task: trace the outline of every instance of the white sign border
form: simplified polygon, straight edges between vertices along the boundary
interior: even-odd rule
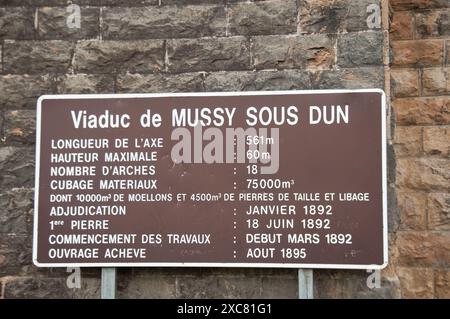
[[[386,95],[384,91],[380,89],[337,89],[335,90],[315,90],[261,91],[227,92],[207,92],[185,93],[147,93],[137,94],[133,93],[121,94],[77,94],[43,95],[38,98],[37,105],[36,132],[35,188],[34,207],[33,240],[33,262],[35,266],[40,267],[217,267],[240,268],[284,268],[307,269],[382,269],[386,267],[388,263],[388,231],[387,208],[387,155],[386,146],[387,142],[386,135]],[[274,95],[315,94],[334,94],[336,93],[380,93],[382,96],[381,111],[382,153],[382,191],[383,237],[383,264],[370,264],[366,265],[360,264],[310,264],[302,263],[298,264],[290,263],[207,263],[192,262],[182,263],[177,262],[151,263],[129,263],[125,262],[115,263],[41,263],[37,261],[38,217],[39,181],[41,129],[41,115],[42,101],[48,99],[98,99],[170,97],[217,96],[241,96]]]

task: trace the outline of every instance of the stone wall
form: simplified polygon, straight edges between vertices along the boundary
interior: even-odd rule
[[[395,130],[394,147],[397,159],[396,182],[400,219],[396,238],[394,262],[398,264],[397,273],[399,277],[403,297],[440,298],[450,298],[450,182],[450,1],[418,1],[392,0],[391,4],[393,11],[390,37],[392,61],[391,78],[391,90],[397,125]]]
[[[395,134],[395,154],[389,141],[389,192],[390,266],[381,272],[381,288],[370,289],[365,282],[369,274],[365,271],[315,270],[315,297],[320,298],[340,297],[350,298],[449,297],[449,291],[449,153],[448,146],[449,102],[449,0],[410,1],[404,0],[390,1],[394,11],[392,29],[389,37],[389,5],[386,0],[288,0],[247,1],[229,0],[73,0],[81,9],[81,28],[68,26],[67,0],[0,0],[0,135],[0,298],[84,298],[99,297],[100,269],[82,269],[81,289],[66,288],[66,269],[37,269],[31,262],[35,129],[35,106],[37,97],[43,94],[69,93],[180,92],[360,88],[384,88],[389,97],[391,75],[394,112],[390,128]],[[297,271],[287,269],[258,269],[120,268],[118,289],[119,298],[214,298],[218,297],[273,298],[295,298],[297,294]],[[381,6],[383,25],[377,25],[376,15],[370,5]],[[389,65],[389,38],[392,42],[392,71]]]

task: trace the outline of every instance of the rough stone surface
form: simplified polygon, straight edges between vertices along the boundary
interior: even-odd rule
[[[448,124],[450,119],[449,69],[443,66],[448,65],[449,10],[450,2],[438,0],[391,0],[390,4],[394,10],[393,19],[390,32],[391,38],[391,92],[394,97],[393,106],[398,126],[395,130],[394,147],[397,155],[396,186],[401,220],[395,243],[398,254],[395,258],[402,267],[396,267],[403,298],[445,298],[448,294],[449,282],[447,272],[449,261],[449,207],[450,173]]]
[[[243,298],[244,296],[251,299],[253,298],[261,298],[261,278],[252,276],[245,277],[239,276],[177,276],[178,298],[206,298],[210,299],[225,298]]]
[[[66,73],[69,68],[74,47],[73,43],[66,41],[61,41],[57,40],[51,41],[10,41],[8,40],[4,42],[3,53],[3,67],[5,72],[10,73],[28,74],[45,73]]]
[[[308,72],[295,70],[285,70],[283,71],[251,72],[221,72],[211,73],[206,76],[205,83],[205,87],[206,91],[248,91],[271,90],[282,90],[305,89],[311,89],[311,84],[310,75]]]
[[[160,1],[165,4],[169,3],[169,0],[80,0],[88,2],[85,4],[90,4],[108,6],[122,6],[120,7],[129,6],[141,6],[154,5],[158,5]],[[185,2],[193,1],[195,0],[189,0]],[[174,0],[175,3],[178,0]],[[201,4],[200,0],[199,1]]]
[[[391,235],[396,233],[399,228],[400,222],[400,214],[398,206],[397,191],[394,182],[388,181],[387,193],[388,209],[388,233]],[[392,179],[395,178],[395,173],[388,173],[388,177]],[[392,259],[388,266],[393,264]],[[394,246],[390,242],[389,247]],[[393,170],[395,171],[395,167]]]
[[[399,158],[397,162],[397,177],[396,175],[397,184],[400,188],[404,188],[420,190],[441,190],[450,191],[450,165],[448,159],[436,158]]]
[[[35,35],[34,26],[34,11],[32,8],[15,7],[11,8],[0,8],[0,39],[33,39]]]
[[[372,4],[379,4],[379,1],[365,0],[354,1],[348,0],[299,0],[299,31],[302,33],[331,33],[369,30],[367,22],[368,17],[367,10],[368,6]]]
[[[423,91],[424,95],[437,95],[450,94],[450,68],[433,68],[431,69],[424,69],[422,76],[422,83]]]
[[[391,63],[395,66],[408,66],[412,67],[433,66],[442,65],[444,60],[444,41],[436,39],[431,40],[428,39],[424,40],[393,41],[391,44],[393,58]]]
[[[67,6],[67,0],[3,0],[2,5],[9,6]],[[119,4],[125,0],[77,0],[77,4],[82,5],[99,5],[103,3],[106,4],[112,4],[116,3]],[[131,4],[134,2],[155,1],[156,0],[127,0]]]
[[[10,146],[33,145],[35,142],[35,130],[36,122],[35,124],[36,110],[12,110],[14,111],[7,110],[2,113],[0,121],[0,145],[3,146],[7,145]]]
[[[101,275],[97,274],[96,278],[86,277],[84,269],[82,269],[81,272],[81,283],[80,281],[81,287],[79,288],[72,288],[70,292],[71,292],[71,297],[77,299],[101,299],[101,281],[100,276]]]
[[[381,30],[381,23],[378,25],[374,24],[374,19],[378,18],[375,11],[374,13],[374,7],[370,7],[375,5],[381,7],[381,1],[377,0],[365,0],[353,1],[344,1],[348,3],[347,7],[347,11],[345,16],[343,20],[343,30],[349,32],[355,32],[369,30],[375,31],[377,30]]]
[[[445,58],[445,59],[444,63],[445,61],[446,66],[450,66],[450,50],[447,48],[450,48],[450,40],[449,40],[445,42],[445,47],[446,45],[447,51],[446,49],[447,54]]]
[[[450,299],[450,270],[442,269],[440,269],[435,271],[435,286],[436,298],[446,299]]]
[[[395,131],[394,144],[395,150],[397,157],[408,156],[417,156],[421,154],[422,150],[422,127],[412,126],[408,126],[404,127],[397,127]]]
[[[418,96],[420,91],[419,78],[419,74],[418,70],[410,69],[393,69],[391,72],[391,87],[392,93],[394,97],[411,97]]]
[[[335,52],[334,45],[335,41],[333,37],[328,35],[306,35],[302,36],[263,36],[253,38],[253,50],[254,54],[253,58],[256,69],[284,69],[288,68],[315,69],[330,69],[334,63],[335,57]]]
[[[378,299],[385,298],[399,298],[399,292],[396,287],[397,283],[390,278],[384,275],[384,270],[382,271],[381,276],[380,288],[376,288],[370,289],[367,285],[368,276],[371,274],[364,270],[322,270],[314,272],[315,287],[314,292],[314,297],[321,299],[339,298],[344,299],[361,299],[374,298]]]
[[[25,277],[20,277],[11,279],[5,283],[4,294],[4,298],[13,299],[29,299],[27,298],[42,299],[54,298],[61,299],[66,299],[70,298],[70,290],[66,287],[66,282],[64,278],[47,278]]]
[[[427,198],[426,194],[419,192],[398,192],[397,195],[398,202],[398,206],[400,213],[400,229],[405,230],[425,230],[427,226]]]
[[[258,298],[267,299],[295,299],[298,295],[298,284],[295,277],[285,276],[279,275],[281,276],[269,276],[261,278],[261,287],[260,285],[261,292],[261,296]]]
[[[447,158],[450,154],[450,126],[439,126],[437,127],[425,127],[423,134],[423,144],[424,152],[430,155],[441,155]]]
[[[81,6],[137,6],[158,5],[159,0],[77,0],[76,3]],[[3,0],[2,5],[9,6],[67,6],[69,0]],[[180,4],[183,2],[190,3],[188,2],[206,3],[214,0],[160,0],[162,4],[171,3],[176,3]]]
[[[163,298],[177,298],[177,283],[176,285],[177,278],[174,276],[166,276],[156,275],[152,276],[149,272],[147,274],[139,276],[126,276],[119,282],[120,292],[118,296],[121,299],[157,298],[155,299]]]
[[[87,8],[83,7],[80,11],[80,28],[75,27],[72,19],[70,19],[73,14],[72,10],[68,12],[66,7],[43,7],[38,9],[38,37],[41,39],[89,39],[99,37],[99,29],[98,25],[100,9],[91,7]]]
[[[390,35],[391,39],[396,40],[404,40],[413,38],[414,30],[414,14],[408,11],[398,11],[393,13],[392,21],[390,31]]]
[[[384,88],[384,73],[383,68],[377,67],[370,68],[354,68],[335,70],[315,71],[312,76],[312,89],[358,89],[370,87],[371,88]]]
[[[299,16],[299,29],[301,33],[335,33],[342,30],[342,25],[345,20],[345,15],[347,11],[347,3],[344,1],[327,1],[301,0],[299,4],[300,9]]]
[[[435,230],[450,230],[450,193],[431,193],[428,197],[428,228]]]
[[[252,3],[245,2],[233,4],[228,8],[229,22],[229,30],[231,34],[240,35],[259,35],[295,33],[297,29],[297,21],[296,4],[295,0],[287,0],[283,1],[264,1]]]
[[[434,282],[433,270],[428,268],[416,268],[398,267],[398,275],[400,279],[401,284],[402,298],[433,298]]]
[[[428,37],[433,37],[450,36],[450,9],[445,10],[433,11],[427,11],[421,12],[416,15],[416,33],[419,37],[423,38]]]
[[[143,40],[139,41],[83,41],[78,43],[75,50],[73,66],[76,73],[106,73],[131,72],[141,72],[146,73],[160,71],[164,69],[164,44],[162,40]]]
[[[0,194],[0,233],[12,233],[24,235],[31,233],[32,229],[33,197],[34,190],[19,188]]]
[[[107,8],[103,9],[102,35],[104,39],[129,39],[152,38],[184,38],[214,36],[224,36],[226,29],[226,14],[224,6],[161,6],[163,7],[129,8],[118,7],[116,8]]]
[[[33,147],[19,147],[7,146],[5,147],[0,147],[0,170],[2,173],[0,176],[0,189],[5,190],[20,187],[25,187],[30,188],[34,186],[34,169],[35,153]]]
[[[55,93],[55,86],[53,76],[45,75],[42,76],[38,75],[0,75],[0,93],[0,109],[12,109],[31,108],[35,108],[38,96],[45,94]]]
[[[398,236],[396,244],[398,248],[400,265],[414,267],[418,266],[423,267],[434,267],[445,268],[448,264],[450,260],[450,232],[435,232],[413,231],[402,232],[398,232]]]
[[[193,4],[197,5],[202,4],[223,4],[226,2],[222,0],[161,0],[161,4],[164,5],[172,5],[189,4],[187,5]],[[150,1],[152,0],[148,0],[146,1]],[[158,0],[155,1],[158,2]],[[115,0],[111,0],[113,1]]]
[[[138,93],[144,92],[148,93],[169,92],[198,92],[203,91],[203,79],[201,73],[188,73],[173,75],[156,75],[150,74],[146,75],[138,74],[131,74],[127,73],[119,76],[117,80],[117,85],[116,92],[131,93],[131,92]]]
[[[250,68],[250,57],[249,44],[247,39],[243,37],[232,37],[219,39],[215,38],[199,39],[181,39],[168,41],[168,65],[169,71],[177,73],[179,72],[196,71],[244,70]]]
[[[355,67],[362,66],[383,65],[383,49],[380,43],[382,43],[383,35],[381,32],[367,32],[357,34],[349,33],[340,35],[338,38],[337,51],[337,64],[341,67]]]
[[[394,100],[393,105],[398,125],[421,125],[436,124],[441,125],[446,124],[450,124],[450,96],[444,96],[440,97],[435,97],[431,98],[427,97],[398,99]]]
[[[25,235],[21,234],[7,233],[0,232],[0,276],[20,275],[22,271],[32,264],[32,244],[31,233]]]
[[[57,89],[57,93],[62,94],[84,94],[107,93],[114,93],[114,78],[111,76],[103,76],[88,74],[68,74],[58,78],[56,83]]]
[[[442,8],[446,8],[450,7],[450,5],[447,0],[390,0],[390,5],[396,10],[404,10],[425,9]]]

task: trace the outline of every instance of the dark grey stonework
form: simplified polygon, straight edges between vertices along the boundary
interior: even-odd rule
[[[368,32],[364,33],[359,33],[355,34],[349,33],[340,35],[338,38],[338,44],[337,49],[338,53],[337,58],[337,64],[341,67],[348,68],[353,67],[376,66],[383,64],[383,34],[380,32]]]
[[[292,68],[305,69],[329,69],[334,65],[335,57],[335,41],[333,35],[319,35],[291,36],[263,36],[253,38],[252,46],[253,52],[253,59],[256,69],[288,69]]]
[[[164,5],[174,5],[193,4],[197,5],[206,4],[224,4],[227,2],[225,1],[231,2],[235,1],[233,0],[187,0],[161,0],[161,4]]]
[[[312,74],[312,87],[315,89],[351,89],[374,88],[384,88],[384,71],[382,67],[374,67],[370,68],[362,68],[333,70],[317,71]]]
[[[34,202],[33,197],[34,193],[32,189],[20,188],[16,188],[0,195],[0,233],[7,234],[26,235],[32,232],[32,222],[33,206]]]
[[[271,90],[311,89],[310,73],[302,70],[286,70],[284,71],[248,72],[244,71],[238,72],[219,72],[207,74],[205,81],[205,89],[208,91],[248,91]]]
[[[351,299],[381,299],[398,298],[399,295],[397,283],[387,279],[381,279],[380,288],[369,288],[367,284],[367,279],[371,272],[370,273],[365,270],[321,270],[314,272],[315,285],[314,290],[315,298],[323,298],[328,299],[332,298]]]
[[[0,276],[22,275],[24,273],[24,269],[32,265],[32,241],[31,234],[22,234],[6,233],[0,232]]]
[[[17,146],[28,145],[33,146],[35,142],[36,112],[35,110],[7,110],[3,111],[0,111],[0,146]]]
[[[296,4],[294,0],[287,0],[283,1],[267,1],[251,3],[247,2],[236,3],[230,6],[228,10],[229,18],[229,29],[231,34],[240,35],[257,35],[284,34],[295,33],[297,29],[297,17]]]
[[[50,41],[20,41],[6,40],[3,46],[3,70],[5,73],[18,74],[31,74],[54,73],[64,73],[68,72],[74,48],[74,43],[67,41],[54,40]]]
[[[59,76],[56,80],[56,90],[58,94],[83,94],[106,93],[114,93],[114,76],[110,75],[77,74],[65,74],[67,75]]]
[[[76,73],[104,73],[104,74],[121,72],[146,73],[157,72],[164,69],[164,44],[163,40],[142,40],[140,41],[83,41],[78,43],[76,47],[73,59],[73,67]]]
[[[35,37],[34,24],[34,17],[35,11],[31,8],[15,7],[13,8],[0,8],[0,39],[32,39]]]
[[[56,93],[56,87],[54,77],[48,74],[42,75],[13,75],[10,74],[6,75],[0,75],[0,93],[0,109],[10,109],[15,110],[23,108],[35,108],[37,99],[40,95],[52,93]]]
[[[360,0],[356,1],[350,0],[322,1],[314,0],[298,0],[299,12],[299,29],[300,33],[325,33],[352,32],[370,30],[367,22],[369,15],[374,11],[367,12],[369,5],[380,5],[380,1],[372,0]]]
[[[65,40],[72,39],[84,39],[97,38],[99,35],[99,29],[100,9],[91,7],[87,8],[83,7],[80,11],[80,28],[68,23],[68,19],[72,12],[71,10],[68,14],[66,7],[44,7],[39,9],[37,14],[39,19],[38,30],[38,35],[39,39],[61,39]],[[69,22],[73,22],[71,19]]]
[[[168,40],[168,58],[169,62],[168,67],[170,72],[207,71],[234,70],[241,70],[250,69],[250,52],[249,43],[247,39],[243,37],[233,37],[229,38],[188,39]]]
[[[4,298],[19,299],[25,299],[29,298],[44,299],[52,298],[61,299],[66,299],[70,298],[70,290],[66,286],[66,280],[63,278],[49,278],[27,277],[22,277],[20,278],[15,278],[5,283],[4,294]]]
[[[76,3],[81,6],[85,5],[86,6],[138,6],[157,5],[159,0],[77,0]],[[5,2],[0,5],[9,6],[67,6],[69,2],[68,0],[2,0]]]
[[[149,74],[145,75],[139,74],[131,74],[127,73],[119,76],[117,80],[117,87],[116,89],[118,93],[133,93],[146,92],[150,93],[167,92],[198,92],[203,91],[203,76],[199,73],[186,73],[174,75]]]
[[[3,147],[0,147],[0,170],[2,173],[0,176],[0,189],[3,191],[9,190],[13,188],[24,187],[30,188],[34,186],[34,172],[35,152],[34,147],[24,147],[7,146]]]
[[[140,7],[128,8],[116,7],[103,9],[102,14],[102,34],[104,39],[123,39],[174,38],[189,38],[211,36],[224,36],[226,31],[226,14],[224,6],[162,6],[157,8],[153,7],[139,8]]]

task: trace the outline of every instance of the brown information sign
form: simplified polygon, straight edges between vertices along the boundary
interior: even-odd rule
[[[170,266],[336,268],[382,268],[387,264],[385,96],[381,90],[331,91],[294,91],[166,94],[67,95],[42,96],[38,101],[35,213],[33,261],[40,267],[77,266]]]

